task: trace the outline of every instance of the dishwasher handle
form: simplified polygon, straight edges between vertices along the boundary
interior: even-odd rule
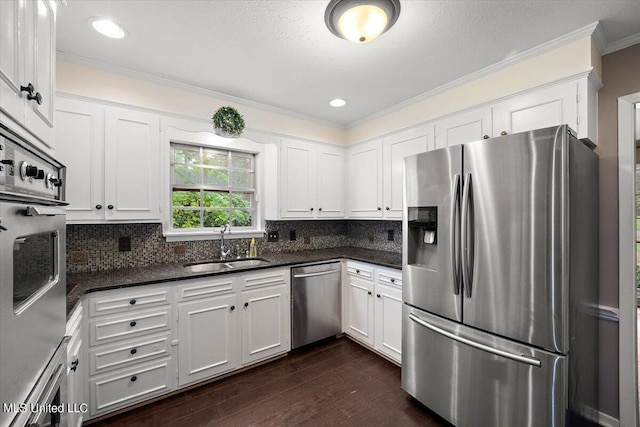
[[[324,271],[312,273],[305,273],[295,274],[294,273],[293,278],[302,278],[311,277],[322,276],[336,273],[340,273],[340,270],[326,270],[328,271]]]

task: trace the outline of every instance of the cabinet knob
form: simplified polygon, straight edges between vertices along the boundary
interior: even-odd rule
[[[322,208],[317,209],[321,212],[322,210]]]
[[[231,311],[235,310],[235,306],[233,305],[229,307],[231,308],[230,309]]]
[[[103,206],[99,204],[97,206],[96,204],[96,209],[99,210],[101,210]]]
[[[368,291],[368,295],[372,295],[372,292],[370,291]]]
[[[40,105],[42,104],[42,96],[38,91],[35,95],[29,94],[27,95],[27,99],[30,100],[35,100],[39,106]]]
[[[248,301],[247,303],[246,301],[244,304],[244,307],[248,307],[249,305]]]
[[[377,207],[377,210],[380,211],[382,210],[381,207]]]
[[[376,294],[376,297],[379,298],[382,296],[380,294]]]
[[[360,270],[358,269],[356,269],[356,273],[359,274],[360,272]]]
[[[392,278],[390,279],[391,283],[394,283],[396,281],[394,280],[396,279]]]
[[[485,135],[487,134],[483,135],[483,139],[489,139],[490,138],[489,135]]]
[[[111,204],[106,207],[110,210],[111,210],[115,207]]]
[[[312,206],[310,209],[311,213],[314,209]]]
[[[133,355],[137,353],[137,349],[135,348],[133,348],[130,350],[130,355],[131,353]]]
[[[79,363],[79,359],[77,357],[71,364],[70,370],[75,372]]]
[[[32,83],[28,83],[28,85],[26,86],[20,86],[20,91],[23,92],[27,92],[28,95],[33,95],[33,93],[35,90],[34,85],[33,87]]]
[[[136,299],[132,299],[129,301],[130,305],[135,305],[136,303]]]
[[[131,377],[130,380],[131,382],[135,382],[137,379],[137,375],[136,377],[135,375]]]
[[[506,130],[505,132],[504,130],[500,133],[502,137],[503,136],[504,136],[508,134]]]
[[[387,212],[388,211],[390,210],[390,207],[387,207],[385,208]]]
[[[131,321],[130,324],[131,327],[135,327],[137,323],[136,321]]]

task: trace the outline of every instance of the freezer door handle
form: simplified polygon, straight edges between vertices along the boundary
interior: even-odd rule
[[[460,175],[455,173],[452,188],[452,200],[450,216],[450,222],[451,226],[450,235],[450,253],[451,267],[453,279],[453,291],[455,295],[459,295],[460,291],[460,276],[459,272],[460,258],[459,231],[459,221],[458,221],[460,213],[459,203],[460,193]]]
[[[466,173],[464,180],[464,184],[462,200],[461,238],[462,252],[462,270],[463,284],[465,291],[465,295],[467,298],[471,298],[472,292],[472,273],[470,252],[473,250],[472,243],[470,236],[473,236],[473,229],[470,230],[470,203],[472,187],[471,186],[471,173]]]
[[[523,363],[538,367],[542,365],[540,360],[526,355],[520,355],[504,351],[461,337],[442,329],[423,320],[413,314],[409,314],[409,318],[413,321],[439,334],[456,341],[489,353]]]

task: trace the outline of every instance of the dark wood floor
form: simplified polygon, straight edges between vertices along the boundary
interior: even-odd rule
[[[290,353],[287,357],[216,382],[199,387],[94,424],[92,426],[178,426],[187,427],[210,426],[272,426],[293,425],[322,426],[446,426],[444,422],[400,389],[400,368],[345,337]]]

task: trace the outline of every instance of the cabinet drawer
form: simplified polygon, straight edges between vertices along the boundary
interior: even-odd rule
[[[104,295],[97,296],[89,298],[89,316],[91,317],[135,311],[146,308],[167,305],[170,303],[168,288],[149,289],[149,286],[142,289],[122,290]]]
[[[112,411],[169,391],[173,388],[172,373],[175,377],[172,360],[168,358],[141,365],[124,370],[117,371],[107,375],[96,377],[90,380],[91,400],[91,415],[93,416]]]
[[[89,334],[90,340],[90,345],[93,346],[118,339],[123,339],[140,335],[168,330],[170,329],[171,321],[171,312],[169,308],[166,309],[133,313],[123,316],[96,319],[91,321]]]
[[[359,277],[368,280],[373,280],[373,267],[363,264],[356,263],[352,262],[347,262],[347,274],[353,276]]]
[[[157,336],[146,336],[138,339],[125,342],[119,342],[114,345],[104,346],[94,349],[89,352],[89,374],[94,375],[117,368],[121,368],[160,357],[165,357],[170,355],[170,341],[169,334]]]
[[[245,275],[241,276],[242,290],[247,290],[280,285],[287,284],[289,283],[290,269],[285,269],[273,270],[267,269],[269,270],[263,270],[258,273]]]
[[[178,289],[178,301],[181,302],[195,299],[199,299],[217,296],[234,292],[234,281],[233,276],[226,275],[224,278],[220,279],[195,280],[180,286]]]
[[[384,285],[392,287],[402,289],[402,270],[386,270],[378,269],[377,271],[378,275],[377,282]]]

